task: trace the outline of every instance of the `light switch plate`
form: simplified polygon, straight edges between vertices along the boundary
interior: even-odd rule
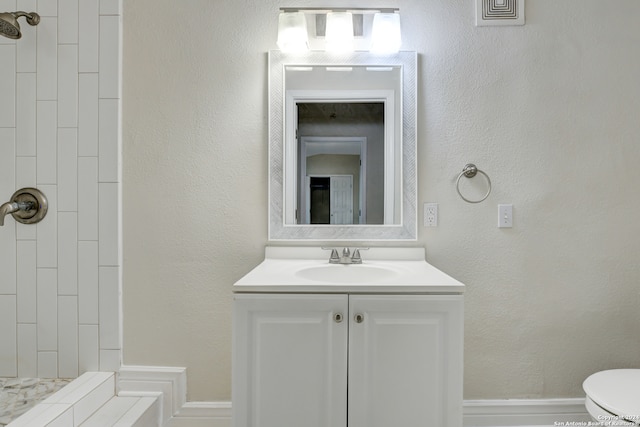
[[[498,204],[498,228],[512,228],[513,224],[513,208],[512,204]]]

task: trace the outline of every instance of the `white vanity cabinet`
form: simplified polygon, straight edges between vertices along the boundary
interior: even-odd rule
[[[259,427],[346,426],[347,401],[348,295],[254,294],[235,294],[234,299],[233,328],[233,373],[232,402],[234,427]]]
[[[233,427],[460,427],[462,423],[463,295],[324,293],[235,293],[234,298],[233,329]]]
[[[350,295],[349,299],[348,404],[348,427],[414,426],[419,427],[460,427],[462,422],[463,320],[463,296],[457,295]]]

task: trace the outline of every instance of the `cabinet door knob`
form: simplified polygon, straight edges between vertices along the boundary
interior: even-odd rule
[[[343,315],[340,313],[335,313],[334,316],[334,321],[337,323],[341,323],[343,320]]]
[[[362,314],[356,314],[354,318],[357,324],[358,323],[362,323],[364,320],[364,315]]]

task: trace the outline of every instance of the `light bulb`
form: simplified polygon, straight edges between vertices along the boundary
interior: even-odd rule
[[[349,12],[328,12],[326,19],[326,34],[325,36],[326,50],[333,52],[348,52],[353,51],[354,47],[353,24],[352,14]]]
[[[372,29],[371,44],[370,52],[378,54],[392,54],[396,53],[400,50],[401,42],[400,17],[398,13],[376,13],[374,16]]]
[[[295,53],[309,50],[307,29],[305,16],[303,12],[297,11],[299,12],[280,12],[279,17],[278,34],[277,45],[281,51]]]

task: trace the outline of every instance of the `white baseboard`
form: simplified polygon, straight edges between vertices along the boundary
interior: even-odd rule
[[[186,403],[187,390],[186,373],[186,368],[143,366],[123,366],[119,369],[117,384],[117,394],[120,396],[140,396],[155,392],[159,397],[161,425],[165,425],[172,416],[177,413]]]
[[[463,408],[464,427],[515,427],[554,426],[561,422],[588,422],[590,418],[584,406],[584,398],[571,399],[517,400],[481,400],[465,401]],[[180,410],[168,423],[166,427],[231,427],[231,402],[188,402]]]
[[[463,427],[516,427],[553,426],[560,422],[578,421],[589,421],[590,417],[586,411],[583,398],[571,399],[517,400],[481,400],[465,401],[463,407]],[[170,421],[167,427],[231,427],[231,402],[188,402]]]
[[[524,399],[502,400],[470,400],[464,401],[463,408],[464,427],[501,427],[524,426],[553,426],[557,423],[573,421],[579,422],[591,420],[584,406],[585,398],[577,398],[573,399]]]
[[[187,402],[169,421],[166,427],[231,427],[231,402]]]
[[[186,368],[178,368],[142,366],[123,366],[120,370],[118,380],[118,395],[138,395],[152,393],[160,396],[162,426],[167,427],[231,427],[231,402],[186,402]],[[578,422],[591,420],[584,406],[584,398],[569,399],[466,400],[463,404],[463,427],[498,427],[553,426],[560,422]]]

